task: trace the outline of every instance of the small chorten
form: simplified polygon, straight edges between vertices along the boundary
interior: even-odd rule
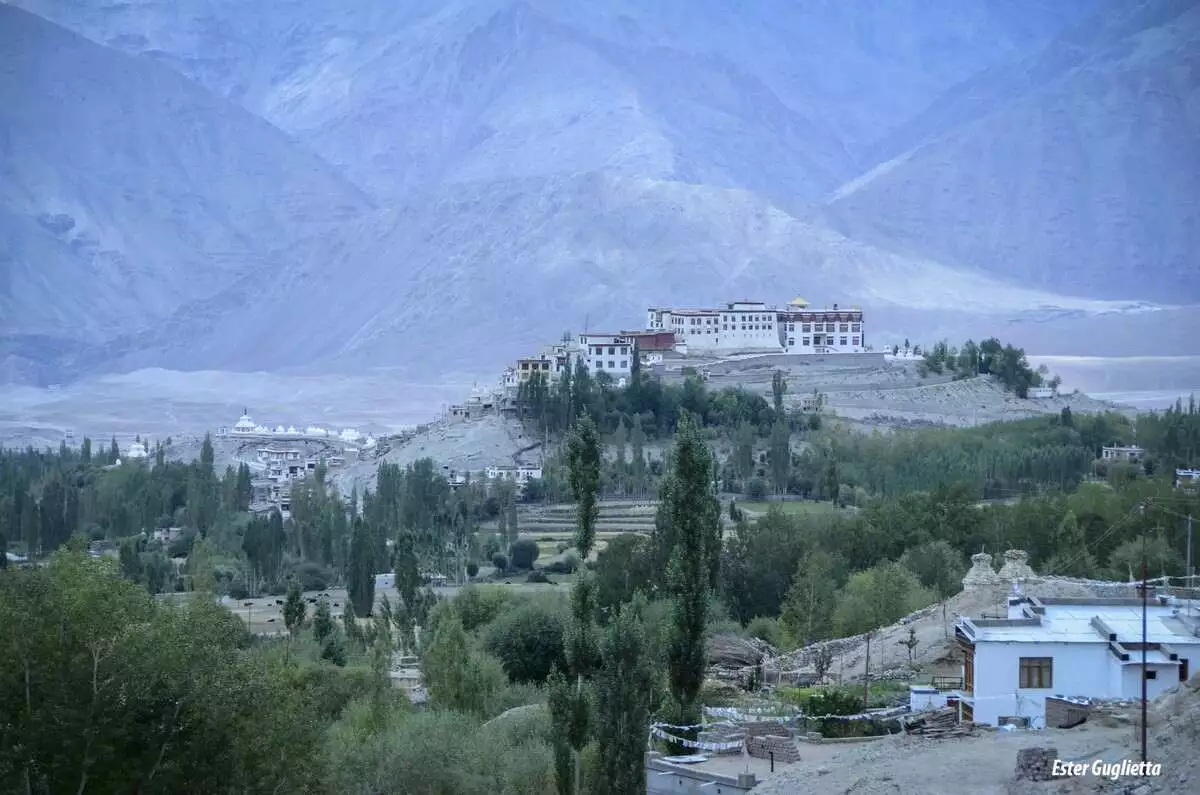
[[[971,556],[972,566],[962,580],[963,590],[969,590],[1000,585],[1003,582],[992,567],[992,556],[984,551]]]
[[[1037,575],[1028,563],[1028,554],[1023,550],[1012,549],[1004,552],[1004,563],[999,573],[1000,579],[1006,581],[1029,581],[1039,579]]]

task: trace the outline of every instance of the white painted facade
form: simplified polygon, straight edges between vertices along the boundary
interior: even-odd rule
[[[1009,619],[958,619],[955,634],[964,652],[964,689],[958,693],[975,722],[997,725],[1002,718],[1027,718],[1031,727],[1044,728],[1046,697],[1098,699],[1141,699],[1141,599],[1010,599]],[[1182,677],[1194,675],[1200,663],[1200,618],[1196,607],[1176,599],[1151,599],[1147,611],[1147,689],[1150,700],[1180,683]],[[1039,668],[1040,674],[1022,676],[1023,665]]]
[[[618,334],[596,333],[588,333],[579,335],[579,342],[583,350],[579,355],[592,376],[604,371],[617,380],[621,377],[631,375],[635,352],[633,339]]]
[[[863,314],[860,308],[841,309],[835,304],[832,309],[813,309],[802,298],[796,298],[785,307],[772,307],[762,302],[745,300],[727,303],[721,309],[683,309],[649,308],[647,316],[647,330],[656,331],[670,330],[676,334],[676,351],[694,353],[762,351],[796,354],[860,353],[867,350]]]
[[[1138,462],[1143,458],[1145,453],[1144,449],[1136,445],[1126,446],[1103,446],[1101,456],[1103,460]]]
[[[1027,392],[1027,397],[1030,399],[1046,399],[1054,397],[1054,390],[1049,387],[1030,387]]]
[[[510,480],[522,485],[532,479],[541,479],[543,475],[543,468],[536,466],[490,466],[485,471],[486,478],[494,480]]]

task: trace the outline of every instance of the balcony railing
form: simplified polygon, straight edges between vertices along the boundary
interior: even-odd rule
[[[961,690],[963,687],[963,678],[950,676],[932,676],[931,685],[937,690],[942,691]]]

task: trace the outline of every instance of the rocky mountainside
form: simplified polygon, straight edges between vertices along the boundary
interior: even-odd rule
[[[260,118],[204,90],[177,73],[148,59],[131,57],[93,43],[24,11],[0,4],[0,238],[0,353],[35,359],[62,346],[99,343],[131,330],[150,328],[191,301],[218,294],[244,276],[266,281],[283,266],[279,253],[305,234],[317,234],[369,209],[372,202],[331,167]]]
[[[932,15],[920,0],[878,0],[865,4],[764,2],[738,8],[717,0],[594,3],[581,0],[371,0],[342,7],[301,0],[254,4],[231,0],[20,0],[17,4],[77,35],[4,5],[0,37],[18,56],[4,66],[0,115],[0,221],[6,234],[0,307],[0,378],[50,381],[134,367],[249,369],[314,366],[494,366],[529,345],[574,329],[637,325],[647,303],[713,303],[735,294],[852,303],[905,320],[902,336],[921,336],[912,312],[946,308],[969,320],[1123,311],[1087,298],[1187,298],[1175,254],[1195,229],[1182,187],[1190,173],[1184,139],[1198,128],[1188,109],[1133,123],[1143,104],[1105,106],[1083,73],[1119,78],[1143,60],[1159,75],[1187,70],[1194,19],[1177,0],[1142,0],[1142,16],[1112,16],[1119,0],[973,0]],[[1129,154],[1139,173],[1101,161],[1094,147],[1073,171],[1066,148],[1025,142],[1013,131],[1052,112],[1104,123],[1094,135],[1111,144],[1122,122],[1138,144],[1159,136],[1159,151]],[[1138,258],[1081,256],[1117,233],[1104,231],[1083,242],[1081,229],[1103,215],[1140,243]],[[1118,293],[1128,260],[1143,267],[1136,289]],[[1034,213],[1023,209],[1027,194],[1053,197]],[[1091,172],[1115,198],[1084,191]],[[1189,99],[1179,75],[1166,98]],[[1162,265],[1145,248],[1157,232]]]
[[[970,264],[1031,286],[1107,298],[1137,297],[1171,303],[1200,302],[1197,253],[1200,244],[1200,2],[1194,0],[1147,0],[1122,4],[1065,32],[1040,52],[1013,64],[992,68],[954,88],[883,142],[876,150],[881,164],[833,193],[831,204],[840,228],[849,235],[907,242],[928,256],[949,263]]]

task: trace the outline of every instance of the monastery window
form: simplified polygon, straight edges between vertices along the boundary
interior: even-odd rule
[[[541,370],[545,371],[549,369],[549,362],[543,361]]]
[[[812,331],[812,327],[811,324],[806,323],[802,325],[802,333],[808,333]]]
[[[793,338],[789,338],[787,343],[788,347],[792,347],[795,346],[795,339]]]
[[[805,346],[809,346],[810,344],[810,339],[809,337],[806,337],[802,338],[802,345]]]
[[[609,360],[608,363],[608,368],[611,369],[615,369],[615,364],[613,360]]]
[[[860,342],[860,338],[856,336],[852,338],[852,345],[857,346],[859,346]]]
[[[523,370],[528,370],[528,367],[529,363],[527,362],[522,362],[520,365],[520,369]]]
[[[627,355],[628,353],[628,346],[621,346],[620,351],[621,355]]]
[[[844,324],[840,324],[840,326],[839,331],[844,333],[849,331],[848,324],[842,323]]]
[[[1053,687],[1053,658],[1045,657],[1020,657],[1019,662],[1019,687],[1031,689],[1048,689]]]
[[[625,369],[629,366],[627,360],[621,360],[620,363],[620,367],[621,369]]]
[[[852,324],[852,331],[855,332],[860,332],[861,330],[861,324],[859,323],[856,323]]]

